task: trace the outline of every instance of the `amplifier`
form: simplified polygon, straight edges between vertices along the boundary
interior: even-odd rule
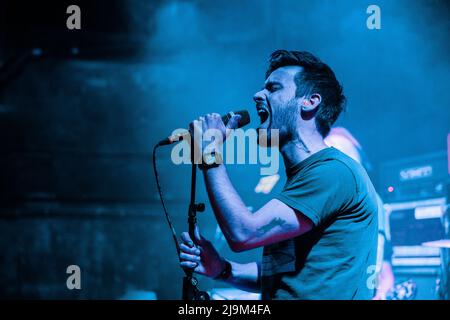
[[[387,220],[386,229],[386,233],[389,234],[393,248],[392,266],[401,268],[405,267],[410,268],[427,268],[433,271],[440,266],[441,260],[439,248],[426,247],[422,245],[424,242],[435,241],[445,238],[446,233],[443,220],[446,208],[446,197],[441,198],[427,199],[406,202],[390,203],[384,205]]]
[[[446,195],[449,178],[447,151],[440,152],[386,162],[381,165],[381,174],[380,178],[381,186],[380,194],[385,202],[396,202],[421,199],[445,197]]]

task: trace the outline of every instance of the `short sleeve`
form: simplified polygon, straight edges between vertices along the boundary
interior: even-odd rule
[[[347,165],[337,160],[333,159],[321,162],[303,170],[289,180],[282,191],[276,198],[307,217],[317,226],[331,218],[342,210],[351,203],[357,191],[356,181],[352,171]]]

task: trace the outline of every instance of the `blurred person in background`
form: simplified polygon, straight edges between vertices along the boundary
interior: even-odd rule
[[[391,264],[392,250],[388,228],[386,228],[386,216],[382,201],[377,193],[378,215],[378,224],[379,228],[378,235],[377,266],[376,270],[379,272],[376,293],[373,299],[376,300],[384,300],[389,291],[393,288],[395,280]],[[346,129],[342,127],[336,127],[331,129],[330,133],[325,139],[326,144],[339,150],[363,165],[368,172],[370,172],[372,167],[365,154],[360,144],[352,134]]]

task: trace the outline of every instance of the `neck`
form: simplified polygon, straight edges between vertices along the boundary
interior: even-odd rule
[[[280,153],[282,154],[286,170],[296,164],[306,159],[315,153],[328,147],[325,143],[322,136],[315,129],[314,131],[310,130],[303,129],[299,129],[297,133],[294,138],[288,141],[280,147]]]

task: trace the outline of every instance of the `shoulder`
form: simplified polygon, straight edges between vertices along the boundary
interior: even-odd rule
[[[343,184],[347,186],[354,186],[356,189],[357,182],[358,166],[360,166],[356,161],[334,148],[330,148],[326,154],[317,161],[313,163],[305,170],[304,175],[313,177],[318,180],[336,185]]]

